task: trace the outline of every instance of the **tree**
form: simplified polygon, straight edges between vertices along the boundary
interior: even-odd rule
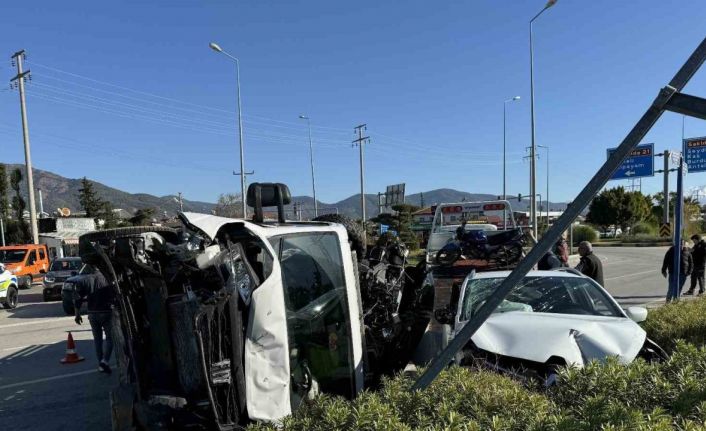
[[[130,223],[135,226],[140,226],[151,225],[153,219],[155,214],[155,208],[147,208],[145,209],[138,209],[133,216],[129,220]]]
[[[81,187],[79,190],[79,202],[87,217],[94,218],[97,226],[102,219],[104,228],[117,227],[119,223],[114,213],[112,204],[100,198],[95,190],[92,182],[85,177],[81,178]]]
[[[412,214],[420,208],[416,206],[407,204],[392,205],[392,208],[395,212],[395,214],[387,213],[382,213],[370,220],[376,223],[387,225],[398,233],[400,240],[406,244],[410,249],[415,250],[419,247],[419,242],[417,237],[411,228],[413,220]]]
[[[218,216],[232,218],[242,218],[243,215],[242,210],[242,200],[240,194],[231,193],[219,194],[219,196],[213,213]]]
[[[18,243],[25,243],[29,241],[29,227],[24,218],[24,212],[26,208],[26,202],[22,197],[20,192],[21,184],[23,178],[21,169],[17,168],[12,171],[10,178],[10,185],[15,194],[12,198],[12,207],[15,212],[15,223],[11,225],[9,230],[11,229],[15,232],[11,232],[12,236],[11,241]]]
[[[589,207],[589,211],[586,218],[588,222],[600,227],[605,231],[614,224],[624,230],[629,226],[640,221],[647,221],[651,219],[652,203],[652,198],[648,195],[644,195],[638,191],[628,192],[621,186],[615,188],[605,190],[593,199]]]
[[[9,215],[8,213],[9,201],[8,197],[7,176],[6,166],[0,163],[0,217],[5,221],[7,220]]]

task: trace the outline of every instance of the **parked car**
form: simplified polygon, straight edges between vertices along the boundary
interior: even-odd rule
[[[29,288],[34,281],[40,281],[49,268],[49,260],[46,245],[42,244],[27,244],[23,245],[15,245],[0,247],[0,260],[6,267],[11,272],[17,277],[19,288]]]
[[[620,306],[602,286],[574,270],[531,271],[498,307],[474,335],[456,362],[462,363],[480,363],[500,371],[516,374],[538,376],[551,382],[556,367],[564,365],[581,366],[592,360],[604,361],[610,355],[627,364],[639,356],[651,361],[665,359],[666,355],[660,347],[646,337],[646,333],[637,323],[646,320],[647,309],[640,307],[630,307],[624,310]],[[446,341],[459,332],[510,272],[508,270],[482,273],[471,272],[454,295],[450,307],[435,311],[438,322],[452,326]]]
[[[8,270],[4,265],[0,263],[0,304],[6,309],[12,309],[16,308],[18,301],[18,290],[17,277]]]
[[[77,275],[83,266],[80,257],[66,257],[56,259],[52,262],[48,272],[45,275],[43,282],[43,301],[46,302],[48,301],[62,299],[62,287],[66,279],[74,275]]]
[[[90,265],[82,265],[80,270],[77,273],[70,276],[61,284],[61,291],[60,295],[61,297],[63,310],[68,315],[74,315],[75,311],[74,302],[74,294],[75,286],[72,282],[72,277],[87,274],[92,274],[96,269]],[[82,259],[78,258],[80,264],[81,260]]]

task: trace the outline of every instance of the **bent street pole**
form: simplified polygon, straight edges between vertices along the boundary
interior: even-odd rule
[[[678,300],[680,296],[681,285],[680,281],[681,275],[681,257],[682,249],[681,245],[682,235],[683,213],[683,185],[684,163],[683,153],[679,157],[679,162],[677,174],[677,194],[675,203],[674,222],[674,240],[673,269],[672,274],[670,274],[671,279],[667,301],[674,300]]]
[[[412,391],[427,388],[440,372],[452,362],[457,352],[461,350],[497,307],[549,249],[554,245],[561,235],[607,182],[623,161],[639,143],[666,110],[687,109],[680,103],[671,101],[672,97],[683,89],[693,75],[700,67],[706,58],[706,39],[704,39],[666,87],[661,89],[651,105],[631,130],[613,154],[603,165],[578,195],[574,201],[526,256],[501,284],[453,339],[449,342],[448,346],[437,355],[413,386]],[[703,108],[694,114],[706,116],[706,103]],[[696,111],[694,102],[689,106]]]

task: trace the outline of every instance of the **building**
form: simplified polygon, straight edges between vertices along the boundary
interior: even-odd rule
[[[96,230],[95,220],[93,218],[77,217],[60,217],[56,218],[47,218],[39,220],[39,240],[40,244],[46,244],[49,251],[50,259],[61,257],[78,256],[78,239],[82,234]]]

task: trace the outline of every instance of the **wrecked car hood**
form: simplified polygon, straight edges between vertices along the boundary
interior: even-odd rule
[[[227,224],[237,222],[243,222],[243,219],[235,219],[200,213],[188,212],[184,212],[179,214],[180,219],[185,223],[191,227],[199,230],[209,237],[209,239],[213,240],[221,227]]]
[[[556,314],[517,311],[492,314],[471,339],[478,348],[496,354],[543,363],[553,356],[561,357],[569,364],[580,366],[592,360],[604,361],[607,356],[617,356],[620,363],[629,363],[633,361],[645,342],[646,332],[629,318]]]

